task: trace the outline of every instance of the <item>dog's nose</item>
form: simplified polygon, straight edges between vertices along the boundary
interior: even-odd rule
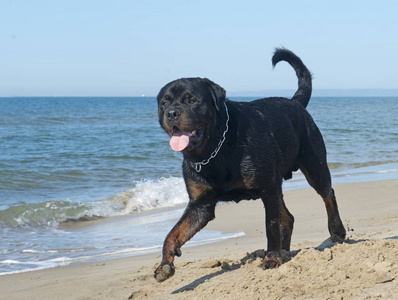
[[[166,114],[167,118],[172,119],[178,119],[181,114],[181,113],[178,109],[174,108],[170,108],[170,109],[166,111]]]

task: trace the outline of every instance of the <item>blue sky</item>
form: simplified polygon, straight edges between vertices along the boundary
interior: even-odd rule
[[[284,46],[300,56],[314,76],[313,89],[398,89],[398,1],[356,1],[233,1],[177,1],[129,0],[115,1],[85,0],[53,1],[0,0],[0,96],[119,96],[156,95],[161,87],[169,81],[183,77],[206,77],[221,85],[229,92],[295,89],[297,85],[294,71],[285,63],[280,63],[273,71],[271,63],[271,57],[275,47]]]

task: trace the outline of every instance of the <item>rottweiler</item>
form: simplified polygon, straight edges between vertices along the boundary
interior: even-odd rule
[[[223,88],[206,78],[182,78],[169,83],[161,89],[157,97],[159,122],[161,126],[170,137],[170,145],[173,150],[183,152],[183,175],[189,197],[189,202],[181,218],[168,234],[163,245],[161,265],[155,270],[154,276],[159,283],[174,275],[174,256],[181,256],[181,247],[210,221],[215,218],[215,207],[218,201],[235,201],[261,199],[265,208],[265,219],[267,243],[267,254],[260,267],[264,269],[276,268],[282,264],[282,248],[289,251],[294,219],[284,203],[282,191],[282,181],[291,178],[294,171],[301,170],[308,182],[323,199],[327,211],[329,232],[333,241],[342,242],[345,238],[346,231],[340,218],[327,161],[326,150],[322,135],[306,108],[311,96],[312,88],[312,75],[299,57],[288,49],[276,49],[272,59],[273,66],[282,61],[288,62],[294,69],[298,78],[298,89],[291,99],[279,97],[266,98],[248,102],[238,102],[227,99]]]

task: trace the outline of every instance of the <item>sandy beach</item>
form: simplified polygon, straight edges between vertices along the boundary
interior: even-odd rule
[[[396,299],[398,292],[398,205],[397,200],[398,180],[334,185],[342,219],[347,230],[347,238],[344,244],[333,244],[328,238],[326,212],[321,198],[311,188],[285,192],[285,202],[296,219],[292,240],[292,251],[284,254],[284,264],[278,269],[264,271],[258,268],[266,244],[264,218],[264,211],[261,201],[243,201],[238,204],[223,204],[216,207],[216,219],[208,224],[207,228],[231,233],[242,230],[247,234],[241,237],[195,247],[182,247],[182,257],[176,259],[176,274],[164,283],[157,283],[153,277],[153,272],[160,260],[160,253],[156,253],[102,262],[82,264],[43,270],[0,276],[0,299],[185,299]]]

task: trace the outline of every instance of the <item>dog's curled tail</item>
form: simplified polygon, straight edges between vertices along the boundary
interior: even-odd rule
[[[285,61],[289,63],[294,69],[298,78],[298,89],[294,95],[292,99],[298,101],[305,107],[307,106],[311,96],[312,90],[312,77],[310,72],[299,57],[298,57],[292,52],[286,49],[282,48],[276,48],[272,60],[273,68],[279,61]]]

